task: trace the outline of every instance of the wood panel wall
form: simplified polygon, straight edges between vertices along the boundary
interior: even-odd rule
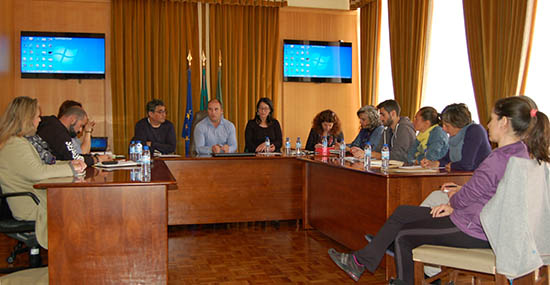
[[[13,21],[13,0],[2,0],[0,3],[0,110],[4,110],[13,97],[13,70],[12,72],[13,58],[12,56],[13,52]]]
[[[286,7],[280,9],[280,40],[279,47],[282,51],[284,39],[331,41],[336,41],[340,40],[352,43],[353,51],[352,84],[330,83],[310,83],[282,82],[282,70],[280,83],[282,112],[283,136],[291,138],[293,147],[296,137],[300,136],[304,146],[310,129],[313,118],[316,114],[325,109],[330,109],[336,112],[342,122],[345,141],[350,143],[359,131],[359,123],[355,113],[360,106],[358,59],[358,22],[357,11],[350,11]],[[279,61],[282,65],[282,53]]]
[[[96,121],[96,125],[93,135],[98,136],[108,135],[112,137],[112,115],[110,81],[110,44],[111,22],[111,0],[8,0],[14,3],[7,9],[0,9],[4,13],[13,15],[13,24],[10,31],[12,34],[10,40],[12,51],[10,57],[14,60],[11,69],[13,90],[7,90],[13,96],[1,96],[0,103],[3,111],[5,106],[14,96],[27,96],[38,98],[43,115],[56,114],[61,103],[68,99],[75,100],[82,103],[90,118]],[[106,79],[83,80],[73,79],[68,80],[52,79],[21,79],[20,74],[20,31],[84,32],[95,33],[104,33],[106,41]]]

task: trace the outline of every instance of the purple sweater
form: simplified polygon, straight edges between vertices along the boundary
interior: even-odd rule
[[[529,158],[527,147],[522,141],[495,149],[479,166],[475,171],[470,179],[450,200],[451,205],[454,210],[450,217],[451,221],[462,231],[467,234],[478,239],[487,240],[480,221],[480,213],[484,206],[493,196],[496,192],[498,184],[504,174],[509,158],[512,157]]]
[[[480,124],[472,124],[467,128],[464,138],[464,143],[462,149],[462,158],[460,161],[452,162],[451,167],[452,170],[473,171],[480,165],[491,152],[491,148],[486,130]],[[440,161],[440,166],[444,166],[450,162],[449,151]]]

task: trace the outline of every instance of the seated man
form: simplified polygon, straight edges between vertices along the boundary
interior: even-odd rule
[[[81,107],[74,106],[67,109],[63,115],[59,118],[55,116],[49,116],[41,117],[41,121],[38,127],[37,133],[41,138],[47,142],[57,160],[82,160],[89,166],[102,161],[111,160],[110,156],[102,155],[93,156],[89,154],[79,154],[76,149],[73,143],[72,138],[76,137],[88,120],[86,112]]]
[[[211,99],[208,104],[208,118],[201,121],[196,125],[193,136],[198,154],[205,154],[218,153],[222,152],[227,153],[235,152],[237,148],[236,132],[235,127],[231,122],[223,118],[223,114],[221,102],[216,99]]]
[[[408,117],[401,117],[400,114],[401,109],[398,103],[394,100],[386,100],[378,105],[377,108],[380,114],[380,119],[385,128],[381,140],[377,148],[373,149],[372,157],[378,159],[382,158],[380,152],[383,144],[387,144],[390,149],[390,159],[407,162],[409,148],[416,138],[416,133],[412,124]]]
[[[91,140],[93,129],[95,125],[95,121],[89,119],[83,128],[83,132],[79,132],[76,137],[72,137],[73,145],[79,154],[86,154],[90,153],[91,147]],[[58,113],[57,118],[61,118],[67,110],[71,107],[76,106],[82,108],[82,104],[78,102],[71,100],[67,100],[62,103],[59,109]]]
[[[135,135],[133,140],[140,140],[144,145],[148,145],[154,153],[155,150],[163,154],[175,153],[176,147],[176,139],[174,126],[170,121],[166,120],[166,108],[162,100],[155,99],[147,103],[147,117],[142,119],[135,124]]]

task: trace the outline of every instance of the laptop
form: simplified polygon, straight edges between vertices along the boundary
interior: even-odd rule
[[[108,137],[92,137],[91,140],[91,147],[90,151],[93,152],[104,152],[107,150],[108,142]]]
[[[254,153],[212,153],[212,157],[252,157],[257,155]]]

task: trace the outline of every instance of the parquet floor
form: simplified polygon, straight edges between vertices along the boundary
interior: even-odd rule
[[[294,221],[283,221],[278,224],[267,222],[222,224],[195,226],[181,226],[169,228],[169,284],[279,284],[283,283],[304,284],[356,284],[331,261],[327,254],[327,250],[332,247],[342,250],[346,250],[342,246],[315,230],[306,231],[298,229]],[[387,284],[384,279],[383,270],[379,269],[375,274],[365,273],[359,283],[364,284]]]

